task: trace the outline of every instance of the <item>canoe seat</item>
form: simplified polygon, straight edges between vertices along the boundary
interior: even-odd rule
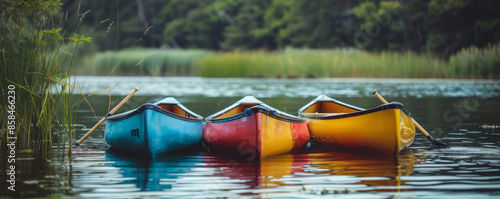
[[[324,116],[328,117],[329,116],[333,116],[345,114],[346,113],[321,113],[315,112],[317,113],[303,113],[310,116]]]
[[[171,112],[175,114],[189,118],[196,118],[196,117],[190,114],[177,105],[173,104],[160,104],[158,106],[167,111]]]

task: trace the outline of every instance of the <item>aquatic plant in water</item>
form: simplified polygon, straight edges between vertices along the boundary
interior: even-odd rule
[[[71,84],[70,75],[72,73],[75,50],[84,43],[90,42],[90,38],[75,34],[66,37],[66,32],[57,27],[51,14],[58,10],[60,5],[60,1],[46,1],[42,4],[25,4],[15,1],[9,2],[1,0],[0,29],[1,59],[0,63],[1,69],[0,81],[1,103],[0,126],[1,130],[0,139],[2,143],[0,150],[5,150],[7,139],[16,140],[15,145],[16,150],[26,150],[35,152],[43,157],[50,152],[54,140],[63,147],[67,142],[72,143],[72,126],[74,122],[73,102],[71,96],[74,88]],[[10,109],[13,120],[7,120]],[[63,13],[60,19],[65,20],[69,19]],[[10,98],[5,97],[8,93],[12,94]]]

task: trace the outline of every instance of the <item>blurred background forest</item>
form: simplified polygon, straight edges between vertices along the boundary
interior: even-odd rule
[[[209,77],[409,77],[498,78],[500,73],[499,43],[500,37],[500,0],[402,0],[398,1],[372,0],[367,1],[351,0],[162,0],[68,1],[62,1],[62,6],[58,13],[53,14],[54,21],[59,21],[68,16],[80,17],[77,27],[74,22],[61,22],[62,29],[69,32],[77,28],[83,36],[92,38],[92,42],[79,50],[82,55],[90,55],[78,64],[90,68],[76,71],[82,75],[199,75]]]
[[[94,31],[89,34],[101,50],[117,50],[133,46],[135,41],[149,28],[148,35],[134,46],[150,47],[157,48],[161,47],[191,49],[229,50],[242,49],[258,49],[275,50],[290,47],[319,49],[345,47],[354,47],[372,51],[390,50],[397,51],[433,52],[441,56],[450,56],[462,48],[472,46],[483,47],[500,40],[500,1],[492,0],[479,1],[467,0],[419,0],[385,1],[333,0],[317,0],[313,1],[301,0],[166,0],[122,0],[118,1],[65,1],[62,10],[75,11],[80,7],[80,12],[90,11],[85,18],[84,24]],[[108,20],[94,29],[98,23]],[[113,24],[108,32],[108,26]],[[107,37],[101,37],[106,32]]]

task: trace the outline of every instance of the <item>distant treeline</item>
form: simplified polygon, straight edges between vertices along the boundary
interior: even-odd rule
[[[92,43],[99,50],[117,50],[130,47],[199,49],[218,50],[253,50],[257,49],[274,50],[282,50],[287,47],[318,49],[347,47],[375,51],[394,51],[405,52],[409,50],[420,53],[433,53],[443,57],[448,57],[465,47],[476,46],[481,48],[500,41],[500,0],[401,0],[397,1],[327,0],[160,0],[114,0],[112,1],[64,1],[62,11],[54,15],[56,20],[65,18],[66,14],[80,17],[82,25],[87,31],[84,36],[92,37]]]

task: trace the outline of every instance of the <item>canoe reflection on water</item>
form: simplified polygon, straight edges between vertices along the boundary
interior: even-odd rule
[[[248,161],[247,159],[227,157],[228,156],[205,156],[205,167],[213,168],[218,171],[213,175],[223,177],[232,181],[242,183],[248,188],[254,189],[265,188],[273,188],[284,184],[279,180],[285,177],[290,177],[294,175],[294,173],[304,172],[304,167],[309,161],[309,154],[283,154],[280,155],[253,161]],[[220,182],[219,186],[226,186],[226,183]]]
[[[153,158],[148,158],[132,157],[128,155],[114,151],[108,150],[105,155],[106,166],[117,168],[125,180],[120,183],[126,184],[134,184],[142,191],[158,191],[172,189],[181,189],[185,191],[188,189],[207,191],[212,190],[223,190],[274,187],[279,185],[272,185],[273,180],[292,175],[296,172],[303,172],[303,166],[308,163],[308,154],[300,154],[294,155],[286,154],[261,160],[256,159],[251,161],[241,158],[206,154],[205,152],[194,152],[177,156],[165,156]]]
[[[122,175],[123,180],[120,184],[133,184],[142,191],[197,191],[197,195],[207,192],[217,195],[225,191],[238,190],[231,194],[244,195],[262,194],[264,191],[257,189],[269,189],[268,193],[286,191],[324,190],[341,190],[350,189],[360,191],[368,191],[399,190],[398,186],[403,185],[400,179],[401,176],[407,176],[412,174],[414,165],[422,161],[411,153],[401,154],[396,157],[365,155],[357,153],[342,152],[338,153],[328,152],[314,152],[291,154],[285,154],[259,160],[259,159],[248,161],[247,159],[216,155],[205,152],[192,152],[180,155],[159,157],[152,159],[142,159],[135,157],[131,157],[111,151],[105,153],[107,166],[119,169],[118,173]],[[229,196],[227,192],[222,195]]]
[[[131,156],[115,150],[107,150],[105,154],[105,161],[107,162],[106,166],[111,167],[118,168],[121,175],[123,175],[123,179],[122,184],[134,184],[142,191],[159,191],[173,188],[173,184],[182,183],[182,176],[187,176],[191,173],[197,171],[197,168],[203,167],[203,156],[196,155],[162,156],[152,158],[148,156],[146,157]]]
[[[309,155],[310,164],[309,162],[310,171],[317,176],[329,176],[323,177],[323,181],[318,184],[324,184],[328,182],[336,184],[343,184],[358,185],[361,187],[353,186],[346,187],[360,188],[367,191],[385,191],[388,189],[395,191],[399,191],[399,186],[404,185],[401,177],[413,175],[414,171],[414,166],[419,164],[424,161],[422,157],[418,157],[409,152],[403,152],[396,156],[392,156],[355,153],[344,152],[338,153],[315,153]],[[337,187],[332,186],[333,190]]]

